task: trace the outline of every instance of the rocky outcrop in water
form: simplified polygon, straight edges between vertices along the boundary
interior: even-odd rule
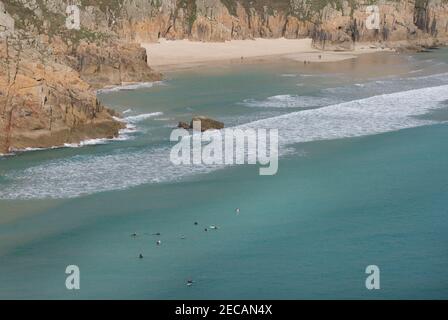
[[[201,131],[204,132],[210,130],[219,130],[224,128],[224,123],[205,116],[194,116],[189,124],[185,122],[179,122],[178,127],[179,128],[190,130],[191,129],[195,129],[194,125],[199,123],[201,127]]]
[[[224,128],[224,123],[221,122],[205,116],[196,116],[194,117],[193,117],[190,123],[190,127],[191,129],[195,129],[195,125],[196,123],[200,123],[202,133],[203,132],[210,130],[219,130]]]

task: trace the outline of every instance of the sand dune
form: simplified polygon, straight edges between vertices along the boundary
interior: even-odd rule
[[[158,43],[143,43],[142,46],[147,49],[149,65],[157,69],[167,69],[192,66],[207,63],[221,61],[244,61],[252,59],[259,59],[284,58],[301,62],[305,61],[314,62],[330,62],[356,58],[358,54],[376,52],[386,50],[378,48],[372,48],[368,45],[358,45],[353,51],[345,52],[340,52],[322,51],[312,48],[311,43],[311,39],[289,39],[282,38],[276,39],[236,40],[224,42],[195,42],[187,40],[168,41],[162,38]]]

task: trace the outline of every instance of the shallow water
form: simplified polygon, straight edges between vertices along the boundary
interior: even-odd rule
[[[446,147],[448,86],[447,51],[441,50],[414,56],[371,55],[337,64],[308,65],[294,64],[234,65],[169,73],[165,82],[132,90],[118,90],[99,93],[103,101],[121,111],[136,130],[126,134],[126,140],[91,146],[24,153],[0,159],[0,298],[175,298],[286,298],[447,298],[448,281],[444,272],[448,266],[447,233],[448,151]],[[224,168],[174,167],[169,161],[169,134],[178,121],[190,119],[193,114],[205,114],[223,121],[229,126],[278,128],[281,141],[279,171],[275,177],[259,177],[257,166],[237,166]],[[81,268],[81,290],[74,292],[65,289],[65,267],[72,263]],[[381,290],[372,292],[365,289],[365,267],[374,264],[381,268]],[[203,231],[211,225],[220,225],[220,230]],[[185,281],[191,278],[196,283],[186,288]],[[241,214],[235,215],[235,207],[241,208]],[[160,238],[162,246],[154,245]]]

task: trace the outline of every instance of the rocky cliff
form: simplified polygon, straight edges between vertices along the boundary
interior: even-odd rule
[[[70,30],[65,27],[66,18],[63,1],[0,1],[0,101],[0,155],[17,149],[34,148],[44,148],[79,142],[88,139],[116,137],[123,126],[121,122],[115,120],[116,113],[102,105],[96,98],[95,89],[110,86],[134,82],[159,80],[161,75],[151,70],[147,64],[146,51],[136,44],[130,44],[113,36],[113,32],[103,33],[85,30]],[[61,7],[54,7],[57,3]]]
[[[0,52],[1,56],[0,93],[0,154],[15,148],[48,146],[80,141],[85,138],[108,137],[117,136],[120,125],[111,117],[112,112],[97,101],[93,89],[122,83],[158,80],[162,77],[147,66],[146,51],[139,46],[140,42],[156,41],[160,38],[175,39],[190,39],[196,41],[222,41],[234,39],[269,38],[285,37],[290,38],[312,37],[314,46],[325,50],[351,50],[356,42],[367,42],[373,45],[415,49],[447,43],[448,34],[448,0],[200,0],[4,0],[0,4]],[[76,5],[79,10],[79,28],[68,28],[70,24],[76,22],[75,12],[67,5]],[[373,21],[367,7],[377,4],[378,14]],[[368,22],[376,24],[374,28],[368,28]]]
[[[116,37],[126,42],[152,42],[162,37],[169,39],[189,39],[197,41],[222,41],[234,39],[269,38],[285,37],[290,38],[312,37],[316,47],[324,49],[337,49],[350,50],[355,42],[373,42],[391,46],[410,44],[426,44],[445,40],[448,36],[448,0],[275,0],[98,0],[74,0],[70,2],[80,6],[81,33],[92,38]],[[61,0],[42,0],[35,3],[46,3],[48,12],[55,14],[63,14],[67,3]],[[367,19],[372,13],[367,10],[369,5],[378,5],[378,24],[373,30],[366,27]],[[63,15],[58,23],[54,23],[58,27],[50,29],[62,30]]]
[[[66,143],[78,143],[82,140],[96,138],[111,138],[116,137],[122,124],[113,119],[114,113],[100,104],[91,90],[89,84],[81,79],[78,72],[66,65],[59,63],[32,39],[24,40],[7,40],[0,40],[0,153],[6,153],[15,149],[34,148],[43,148],[62,145]]]
[[[4,0],[6,10],[14,19],[17,28],[24,29],[35,34],[47,35],[53,41],[65,44],[66,48],[61,53],[77,53],[80,43],[84,43],[82,51],[84,61],[92,62],[96,59],[86,59],[85,53],[93,52],[97,55],[96,64],[100,61],[109,63],[109,67],[117,69],[117,57],[124,57],[129,51],[124,55],[111,48],[106,48],[105,44],[124,44],[156,41],[160,38],[175,39],[189,39],[197,41],[222,41],[234,39],[267,38],[285,37],[290,38],[312,37],[316,47],[323,49],[333,49],[350,50],[355,42],[372,42],[389,46],[421,44],[425,45],[445,41],[448,37],[448,0],[235,0],[70,0]],[[79,7],[80,30],[70,30],[66,27],[68,3]],[[377,6],[378,12],[374,28],[368,27],[369,16],[374,17],[368,8],[373,5]],[[144,53],[138,53],[139,48],[135,46],[134,51],[138,61],[145,60]],[[111,61],[103,58],[113,52],[117,52]],[[84,70],[93,71],[83,63],[80,70],[82,75]],[[145,77],[152,78],[158,76],[148,71]],[[85,48],[96,43],[101,45],[96,48]],[[116,82],[120,77],[116,74],[113,78]],[[122,67],[129,64],[123,62]],[[134,74],[138,77],[144,74]]]
[[[247,39],[259,37],[270,38],[284,37],[289,38],[313,37],[316,47],[332,49],[332,45],[338,46],[342,49],[350,49],[354,42],[376,42],[391,46],[395,42],[403,41],[428,43],[427,42],[445,40],[448,36],[448,0],[243,0],[51,0],[3,0],[7,12],[14,18],[17,28],[25,29],[37,34],[45,34],[51,39],[57,39],[65,43],[70,51],[76,51],[80,42],[95,43],[113,42],[134,43],[157,41],[161,37],[171,39],[189,39],[199,41],[222,41],[234,39]],[[80,30],[70,30],[66,27],[68,3],[79,7],[80,23]],[[378,6],[378,15],[375,28],[368,28],[367,21],[372,14],[367,8],[372,5]]]

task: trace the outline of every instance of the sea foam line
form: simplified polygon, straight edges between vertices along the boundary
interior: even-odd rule
[[[118,141],[126,141],[132,139],[131,134],[138,132],[137,126],[135,124],[148,119],[159,116],[164,114],[161,112],[153,112],[155,113],[150,113],[131,116],[124,118],[113,117],[115,120],[121,122],[126,123],[126,127],[119,130],[118,136],[113,138],[106,138],[88,139],[81,141],[78,143],[66,143],[60,146],[52,146],[45,148],[32,148],[30,147],[22,149],[11,149],[11,152],[7,154],[0,154],[0,157],[12,156],[18,153],[32,152],[39,151],[52,150],[66,148],[78,148],[86,146],[102,145]]]
[[[119,153],[115,152],[107,155],[85,155],[55,160],[22,170],[9,171],[4,174],[5,182],[0,190],[0,198],[7,199],[70,198],[100,192],[125,189],[144,184],[176,181],[192,175],[208,172],[222,168],[222,166],[174,166],[170,161],[170,143],[165,146],[145,148],[130,152]],[[278,128],[279,134],[280,155],[284,155],[291,145],[303,142],[365,136],[438,123],[434,121],[421,119],[416,117],[444,106],[441,102],[448,100],[448,85],[440,86],[375,96],[320,108],[294,112],[288,114],[249,123],[237,127],[243,129]]]
[[[163,81],[155,81],[151,82],[144,82],[128,84],[110,87],[105,88],[97,90],[97,93],[108,93],[122,91],[134,90],[146,88],[150,88],[156,85],[163,85],[166,83]]]
[[[327,97],[304,96],[296,95],[285,94],[283,95],[278,95],[269,97],[264,100],[246,99],[240,104],[248,107],[259,108],[306,108],[327,106],[331,104],[335,103],[335,99]]]
[[[163,112],[152,112],[154,113],[149,113],[132,116],[129,116],[123,119],[124,121],[132,124],[136,123],[152,118],[163,115]]]

